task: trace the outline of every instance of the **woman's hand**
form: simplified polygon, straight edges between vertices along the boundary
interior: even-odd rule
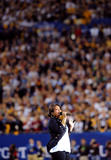
[[[70,132],[73,130],[75,123],[74,121],[70,119],[69,122],[70,128]]]
[[[60,118],[62,121],[63,126],[67,125],[66,124],[67,116],[67,112],[62,112],[62,116],[61,114]]]

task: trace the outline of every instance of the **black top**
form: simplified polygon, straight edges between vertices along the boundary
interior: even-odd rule
[[[83,156],[87,156],[89,152],[89,146],[87,145],[80,145],[79,150],[80,155]]]
[[[64,134],[66,130],[66,129],[62,124],[60,119],[55,117],[51,117],[49,121],[48,127],[51,138],[47,145],[47,149],[49,153],[50,149],[54,147],[62,137]]]

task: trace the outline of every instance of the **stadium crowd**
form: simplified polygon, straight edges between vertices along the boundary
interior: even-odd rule
[[[47,131],[48,116],[47,114],[49,103],[57,103],[61,105],[63,110],[71,112],[72,118],[76,120],[74,132],[93,131],[98,131],[102,132],[111,130],[111,26],[102,24],[93,24],[85,31],[80,25],[88,25],[93,18],[108,18],[111,14],[111,4],[109,0],[105,4],[104,0],[93,1],[87,0],[64,0],[59,1],[55,0],[44,0],[40,1],[32,0],[1,0],[0,3],[1,8],[0,13],[1,22],[0,27],[0,108],[0,133],[10,133],[18,134],[21,132],[43,132]],[[69,27],[68,29],[64,27],[60,31],[57,27],[53,27],[49,24],[39,27],[35,27],[35,24],[43,21],[52,22],[58,21]]]

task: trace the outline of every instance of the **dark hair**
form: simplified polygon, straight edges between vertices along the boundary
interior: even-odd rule
[[[48,113],[49,111],[48,116],[51,117],[52,115],[52,114],[54,111],[55,106],[59,106],[60,108],[60,105],[58,104],[51,104],[49,105],[49,109]]]

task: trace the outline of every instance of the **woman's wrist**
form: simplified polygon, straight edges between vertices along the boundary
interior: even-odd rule
[[[63,126],[66,126],[66,119],[65,117],[62,121]]]

